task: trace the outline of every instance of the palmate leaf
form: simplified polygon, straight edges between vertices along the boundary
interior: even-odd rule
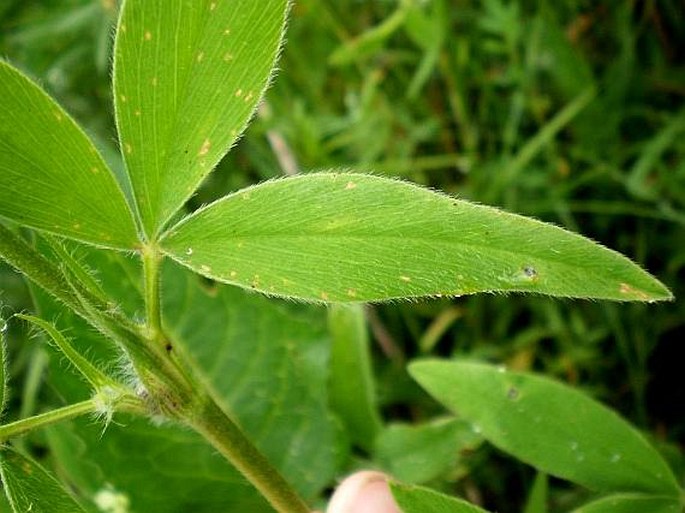
[[[368,175],[324,173],[272,181],[237,192],[201,210],[169,230],[160,242],[163,250],[175,260],[207,277],[274,295],[307,300],[340,302],[371,301],[441,295],[459,295],[491,291],[522,291],[561,296],[629,300],[658,300],[672,297],[662,284],[624,257],[578,235],[544,223],[456,199],[407,183]]]
[[[416,362],[409,366],[410,374],[434,397],[461,417],[473,423],[474,429],[496,446],[546,473],[572,481],[594,490],[612,492],[640,492],[675,497],[679,497],[680,491],[673,473],[660,455],[638,431],[612,411],[576,390],[546,378],[523,373],[507,372],[493,366],[478,363],[434,360]]]
[[[84,513],[86,512],[67,492],[58,481],[32,459],[28,458],[8,447],[3,447],[0,453],[0,474],[4,491],[14,513]]]
[[[5,62],[0,61],[0,215],[23,225],[43,230],[81,241],[110,248],[131,249],[136,246],[138,239],[134,220],[123,194],[112,173],[89,139],[68,114],[31,80]]]
[[[153,237],[162,224],[183,204],[243,131],[267,84],[279,49],[288,0],[169,0],[162,2],[143,0],[127,0],[123,6],[116,37],[114,72],[115,105],[121,148],[132,183],[138,208],[147,235]]]

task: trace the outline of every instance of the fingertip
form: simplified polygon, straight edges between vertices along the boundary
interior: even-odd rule
[[[354,474],[345,479],[338,487],[332,497],[326,513],[402,513],[395,502],[388,484],[388,476],[380,472],[374,471],[362,471]]]

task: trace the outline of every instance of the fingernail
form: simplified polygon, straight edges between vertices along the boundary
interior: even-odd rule
[[[354,474],[345,479],[337,488],[328,506],[327,513],[402,513],[394,500],[387,482],[388,478],[384,473],[373,471],[363,471]]]

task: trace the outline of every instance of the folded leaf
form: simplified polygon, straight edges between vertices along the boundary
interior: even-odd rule
[[[288,0],[170,0],[159,2],[128,0],[124,5],[117,31],[114,72],[115,105],[121,147],[132,183],[137,204],[147,235],[152,237],[166,220],[178,210],[244,130],[268,82],[280,44]]]
[[[85,511],[68,493],[59,482],[34,461],[7,447],[3,447],[0,453],[0,473],[4,490],[12,509],[13,513],[76,513]]]
[[[170,230],[161,241],[162,249],[171,257],[206,277],[279,296],[319,301],[371,301],[439,295],[459,295],[491,291],[519,291],[564,296],[628,300],[658,300],[672,297],[664,286],[626,258],[587,239],[551,225],[460,200],[403,182],[368,175],[331,173],[308,175],[267,182],[231,195],[193,214]]]
[[[671,470],[659,454],[638,431],[612,411],[572,388],[546,378],[523,373],[507,372],[493,366],[469,362],[439,361],[418,361],[410,366],[410,373],[430,394],[460,416],[472,422],[476,431],[499,448],[545,472],[580,484],[595,490],[617,492],[643,492],[678,497],[680,490]]]
[[[100,246],[123,249],[135,248],[138,238],[133,217],[122,192],[111,171],[91,142],[69,115],[32,81],[7,63],[0,61],[0,215],[24,225]]]
[[[426,488],[395,483],[391,483],[391,489],[394,497],[401,509],[403,513],[487,513],[486,511],[463,500],[448,496]]]

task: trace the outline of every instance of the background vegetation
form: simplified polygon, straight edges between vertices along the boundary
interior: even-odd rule
[[[685,10],[678,0],[643,1],[411,0],[300,0],[294,7],[278,76],[255,123],[190,203],[189,210],[237,188],[287,172],[340,168],[398,176],[467,198],[562,225],[590,237],[635,259],[669,286],[678,299],[670,304],[623,305],[517,296],[485,296],[369,307],[368,318],[374,338],[374,371],[385,422],[419,422],[442,411],[407,376],[402,363],[420,354],[471,356],[521,369],[538,371],[576,385],[616,409],[656,440],[681,476],[685,473],[685,383],[678,354],[685,330],[685,214]],[[115,0],[5,0],[0,3],[0,54],[34,77],[86,127],[112,162],[117,161],[110,88],[110,53],[117,6]],[[466,497],[496,511],[520,511],[534,479],[534,471],[487,446],[481,446],[444,465],[429,484]],[[47,348],[15,324],[9,334],[12,390],[10,417],[25,416],[54,404],[56,394],[44,379],[48,366]],[[20,276],[0,265],[3,313],[32,308],[32,299]],[[552,481],[553,511],[566,511],[584,498],[582,490]],[[60,471],[40,433],[23,441],[42,461]],[[339,471],[371,465],[366,448],[356,446]]]

